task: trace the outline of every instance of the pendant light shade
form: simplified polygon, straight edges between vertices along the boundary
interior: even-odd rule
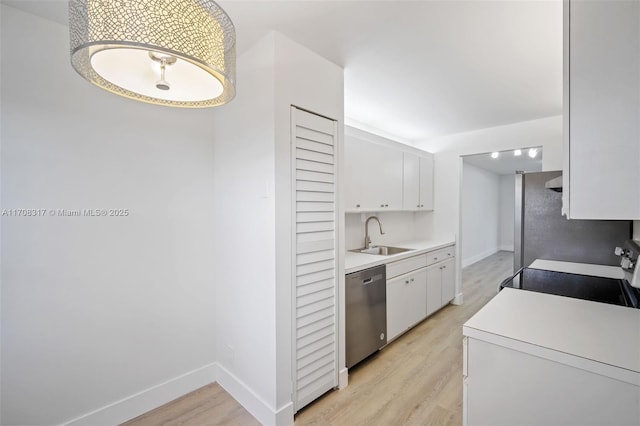
[[[235,29],[229,17],[214,1],[206,0],[69,0],[69,13],[71,63],[75,70],[91,83],[122,96],[149,103],[180,107],[210,107],[225,104],[235,96]]]

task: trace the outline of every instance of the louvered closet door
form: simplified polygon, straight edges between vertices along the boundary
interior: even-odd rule
[[[297,411],[327,391],[337,386],[337,366],[336,247],[336,164],[335,159],[338,122],[292,107],[292,157],[294,168],[295,205],[294,210],[295,223],[294,296],[294,324],[295,330],[294,355],[294,404]]]

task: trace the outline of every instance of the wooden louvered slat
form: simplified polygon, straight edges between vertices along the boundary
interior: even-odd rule
[[[296,244],[308,243],[312,243],[320,241],[334,241],[335,237],[334,231],[315,231],[317,232],[301,233],[296,235]]]
[[[323,261],[332,260],[334,259],[334,250],[326,250],[322,251],[297,255],[296,260],[297,265],[302,265],[314,263]]]
[[[332,221],[334,216],[333,212],[297,212],[296,215],[296,222],[299,223],[309,222],[328,221]]]
[[[304,296],[300,295],[296,298],[297,307],[302,307],[312,303],[320,298],[324,298],[333,296],[333,288],[329,288],[331,289],[326,289],[313,293]]]
[[[298,318],[297,323],[298,327],[303,327],[317,321],[319,321],[327,317],[334,317],[333,307],[329,307],[322,310],[317,311],[312,314],[302,317]]]
[[[297,282],[297,286],[302,286],[307,285],[312,283],[329,279],[333,279],[335,276],[335,271],[327,270],[318,272],[301,276],[297,276],[296,280]]]
[[[301,111],[298,115],[296,122],[296,135],[302,135],[304,134],[303,130],[308,130],[314,133],[319,133],[327,135],[333,140],[334,136],[334,122],[332,121],[317,115]]]
[[[294,304],[295,338],[295,376],[294,403],[296,411],[311,401],[337,385],[336,322],[336,231],[335,157],[336,122],[292,107],[293,131],[292,157],[294,170],[295,203],[294,212],[296,220],[294,227],[295,256],[294,261],[295,300]]]
[[[303,388],[308,385],[312,383],[322,377],[328,373],[330,373],[334,370],[335,366],[333,365],[333,361],[326,363],[310,373],[302,377],[298,377],[297,383],[300,388]]]
[[[331,193],[322,192],[300,191],[296,191],[296,201],[305,201],[326,202],[333,202],[334,195]]]
[[[329,288],[333,288],[334,284],[334,279],[329,279],[315,282],[309,284],[297,286],[297,296],[302,296],[322,290]]]
[[[317,172],[302,170],[296,170],[296,178],[299,180],[321,182],[330,183],[334,183],[334,176],[333,174]]]
[[[299,223],[295,226],[298,233],[308,233],[312,232],[315,233],[327,231],[334,231],[334,222],[329,221],[327,222],[319,222]]]
[[[333,166],[332,165],[320,162],[298,159],[296,162],[296,170],[303,170],[323,173],[332,174],[333,170]]]
[[[327,260],[325,261],[317,262],[306,264],[301,265],[297,265],[297,270],[298,276],[309,274],[326,270],[331,269],[335,269],[335,260]]]
[[[303,327],[299,327],[297,331],[297,338],[299,339],[307,336],[311,334],[315,333],[324,328],[332,326],[335,324],[333,317],[329,316],[322,319],[318,321],[315,321]]]
[[[301,242],[297,244],[297,249],[298,253],[307,253],[317,251],[330,249],[334,248],[335,242],[332,238],[329,240],[323,240],[315,241]]]
[[[321,153],[325,154],[334,155],[334,149],[333,145],[330,145],[306,139],[296,138],[296,145],[298,148]]]
[[[297,159],[327,164],[333,167],[334,161],[333,155],[328,154],[320,153],[313,151],[298,148],[296,151],[296,155]]]
[[[310,304],[297,308],[296,312],[298,318],[311,314],[317,311],[325,309],[329,307],[334,307],[334,299],[332,296],[324,299],[318,300]]]
[[[334,192],[334,183],[308,181],[298,180],[296,182],[296,189],[302,191],[306,191],[325,192],[333,194]]]

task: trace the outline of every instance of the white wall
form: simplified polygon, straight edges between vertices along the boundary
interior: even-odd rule
[[[499,246],[500,250],[509,251],[514,251],[514,236],[515,200],[515,174],[500,176],[499,223]]]
[[[500,176],[465,162],[463,166],[462,195],[462,237],[461,241],[462,267],[465,267],[499,251],[499,234],[500,226],[499,222],[500,192]]]
[[[214,380],[215,342],[214,221],[217,210],[213,197],[215,172],[212,133],[218,121],[212,110],[184,110],[148,105],[113,95],[86,82],[69,66],[68,28],[2,5],[1,10],[1,79],[2,209],[35,208],[47,210],[44,217],[2,217],[2,353],[1,424],[59,424],[143,391],[126,409],[114,408],[108,421],[95,417],[85,418],[84,424],[116,423]],[[87,208],[129,208],[127,217],[50,217],[48,209],[82,209]]]
[[[290,108],[295,105],[337,120],[341,129],[343,121],[343,74],[342,69],[277,33],[271,33],[250,50],[238,58],[238,97],[215,115],[219,123],[214,129],[215,149],[214,159],[216,212],[214,216],[216,256],[212,261],[215,267],[218,296],[216,303],[218,344],[220,365],[220,383],[254,415],[264,424],[293,424],[292,389],[292,242],[291,131]],[[343,267],[336,275],[343,281]],[[340,253],[344,247],[341,242],[338,248]],[[339,222],[338,237],[342,226]]]

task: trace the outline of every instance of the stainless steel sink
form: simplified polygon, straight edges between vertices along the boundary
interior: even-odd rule
[[[397,247],[383,246],[374,246],[370,248],[363,248],[351,250],[349,251],[358,253],[367,254],[387,256],[402,253],[413,250],[415,249],[410,249]]]

